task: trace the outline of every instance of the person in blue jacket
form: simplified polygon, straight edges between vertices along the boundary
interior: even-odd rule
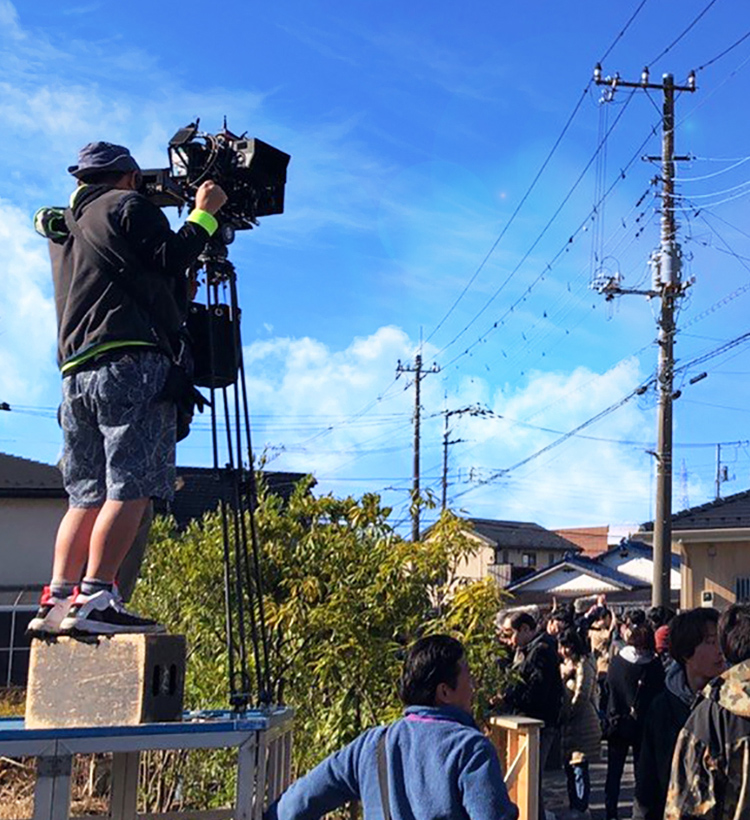
[[[448,635],[434,635],[419,639],[408,653],[401,678],[399,694],[406,708],[403,717],[390,725],[369,729],[343,749],[333,754],[293,784],[266,812],[266,820],[311,820],[319,818],[349,801],[361,800],[367,820],[381,817],[385,820],[435,820],[439,818],[470,818],[474,820],[517,820],[519,810],[509,799],[496,749],[478,728],[472,717],[473,682],[462,644]]]

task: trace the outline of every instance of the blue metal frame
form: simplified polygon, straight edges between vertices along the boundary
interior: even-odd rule
[[[268,707],[239,713],[217,710],[185,712],[182,722],[144,724],[132,726],[94,727],[47,729],[25,729],[23,718],[0,718],[0,754],[11,757],[36,756],[38,776],[35,791],[34,820],[68,820],[70,804],[70,761],[75,754],[113,752],[113,790],[109,816],[115,820],[131,820],[137,787],[137,764],[140,751],[165,749],[234,748],[238,749],[237,778],[237,798],[233,816],[239,820],[261,820],[264,796],[273,796],[288,785],[293,709],[285,707]],[[270,755],[273,760],[272,783],[266,784],[267,753],[278,738],[278,751]],[[185,816],[200,816],[201,812],[187,812]],[[286,769],[286,774],[278,771],[280,764]],[[281,764],[278,754],[285,758]]]

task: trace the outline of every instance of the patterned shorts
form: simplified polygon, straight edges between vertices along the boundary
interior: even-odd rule
[[[123,501],[148,497],[173,498],[175,478],[176,412],[174,403],[157,400],[171,366],[170,359],[153,350],[129,351],[107,356],[63,378],[63,398],[60,410],[60,422],[65,436],[61,468],[71,507],[99,507],[107,499]]]

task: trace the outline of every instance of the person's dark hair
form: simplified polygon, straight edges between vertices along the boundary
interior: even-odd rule
[[[654,631],[649,622],[643,609],[636,608],[632,608],[625,611],[622,622],[632,628],[643,629],[645,636],[645,648],[653,652],[656,648],[654,635]]]
[[[750,658],[750,604],[734,604],[724,611],[720,617],[718,627],[720,647],[728,663],[734,665]]]
[[[700,607],[676,615],[669,623],[669,651],[672,658],[679,663],[684,664],[693,654],[698,645],[706,638],[709,625],[716,627],[720,616],[716,609],[705,607]]]
[[[639,627],[647,624],[646,614],[643,609],[637,608],[630,608],[625,611],[623,617],[623,623],[627,624],[632,627]]]
[[[566,629],[557,637],[558,646],[567,648],[571,650],[575,660],[579,660],[586,655],[586,647],[582,638],[576,630],[572,629]]]
[[[537,624],[533,616],[529,612],[521,611],[510,615],[509,618],[510,625],[512,629],[517,630],[521,628],[521,626],[526,625],[532,630],[536,629]]]
[[[447,635],[431,635],[420,639],[412,646],[406,658],[399,686],[399,695],[405,706],[415,705],[434,706],[437,687],[441,683],[445,683],[452,688],[456,688],[459,672],[459,662],[465,653],[463,646],[459,641]]]
[[[607,616],[611,616],[612,614],[611,610],[605,606],[601,605],[603,606],[598,606],[591,612],[590,617],[591,622],[597,622]]]
[[[574,621],[574,614],[573,610],[567,607],[561,606],[562,607],[557,607],[551,611],[548,617],[548,620],[561,622],[567,624],[572,624]]]
[[[90,171],[79,177],[81,183],[93,185],[116,185],[126,173],[120,171],[108,171]]]
[[[668,607],[661,605],[650,607],[646,616],[651,626],[654,631],[664,625],[669,624],[675,615],[674,610]]]

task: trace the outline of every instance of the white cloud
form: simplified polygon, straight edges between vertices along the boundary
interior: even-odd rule
[[[451,494],[461,494],[454,505],[474,516],[535,521],[546,526],[601,524],[648,519],[650,512],[652,457],[645,452],[653,438],[653,410],[632,401],[583,432],[592,439],[578,436],[494,482],[479,486],[468,478],[483,479],[528,457],[630,392],[642,379],[636,360],[628,360],[601,374],[579,367],[569,372],[533,373],[522,387],[496,391],[481,377],[466,378],[447,403],[453,409],[479,404],[493,411],[494,416],[451,418],[451,438],[462,440],[450,448]],[[284,450],[271,462],[274,469],[314,472],[319,481],[319,491],[341,494],[378,490],[402,514],[411,480],[414,394],[409,373],[394,382],[396,361],[412,362],[415,344],[402,329],[388,325],[365,337],[354,338],[344,349],[334,350],[313,338],[276,338],[257,341],[244,348],[256,451],[267,445]],[[444,385],[438,374],[425,377],[422,383],[422,484],[439,494],[443,428]],[[429,366],[434,350],[426,348],[422,359]],[[398,494],[387,488],[400,487]]]
[[[0,34],[15,39],[21,39],[23,34],[19,25],[18,16],[17,12],[13,4],[7,0],[0,0]]]
[[[534,520],[549,526],[615,523],[649,517],[651,457],[647,453],[655,434],[653,411],[631,401],[571,439],[493,482],[468,493],[458,501],[485,517]],[[642,378],[637,362],[632,358],[599,375],[581,366],[568,373],[533,373],[523,387],[494,395],[491,407],[498,420],[467,419],[465,428],[474,447],[454,452],[456,461],[467,475],[481,453],[482,467],[477,476],[483,480],[520,462],[629,394]]]
[[[43,389],[42,374],[49,376],[54,370],[55,320],[50,283],[50,265],[45,241],[32,230],[31,216],[0,198],[0,245],[3,249],[0,279],[0,390],[4,401],[29,403],[28,398],[39,398]]]

